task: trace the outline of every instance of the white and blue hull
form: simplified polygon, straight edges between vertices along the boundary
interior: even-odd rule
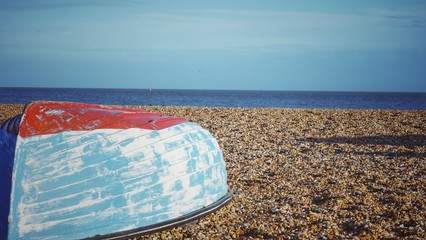
[[[203,208],[207,210],[218,202],[223,203],[229,200],[226,171],[223,155],[217,142],[210,133],[195,123],[186,122],[168,128],[153,130],[136,128],[122,129],[99,129],[88,131],[66,131],[53,134],[39,135],[23,138],[18,135],[13,170],[13,181],[9,222],[8,239],[75,239],[99,236],[112,237],[129,234],[135,234],[172,225],[174,220],[186,220],[192,214],[202,214]]]

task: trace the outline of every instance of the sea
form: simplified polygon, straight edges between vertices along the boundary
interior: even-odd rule
[[[147,106],[154,105],[177,106],[218,107],[261,108],[314,108],[337,109],[364,109],[387,110],[426,110],[426,93],[369,92],[341,92],[319,91],[259,91],[237,90],[183,90],[161,89],[96,89],[74,88],[0,88],[0,104],[6,104],[13,103],[24,104],[38,100],[67,101],[111,105],[138,105]]]

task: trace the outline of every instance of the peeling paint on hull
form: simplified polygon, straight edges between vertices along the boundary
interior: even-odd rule
[[[133,229],[143,229],[150,226],[159,226],[163,223],[169,223],[195,212],[200,215],[202,208],[214,205],[217,201],[224,202],[224,197],[229,199],[226,170],[222,152],[217,142],[209,132],[195,123],[184,121],[175,121],[171,126],[167,126],[159,130],[133,127],[124,129],[118,128],[105,128],[50,132],[46,134],[29,134],[24,136],[18,135],[14,160],[8,234],[9,239],[77,239],[101,235],[110,236],[114,233],[129,233]],[[67,111],[60,109],[50,109],[37,119],[50,115],[66,115]],[[36,132],[32,130],[27,133]]]

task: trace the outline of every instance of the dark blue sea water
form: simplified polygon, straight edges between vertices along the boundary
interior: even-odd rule
[[[344,109],[384,109],[407,110],[426,110],[426,93],[400,93],[366,92],[328,92],[296,91],[245,91],[223,90],[159,90],[155,89],[151,90],[145,89],[70,89],[48,88],[0,88],[0,103],[27,103],[31,101],[39,100],[71,101],[101,104],[124,105],[156,105],[189,106],[232,107],[240,107],[257,108],[261,107],[274,108],[321,108]]]

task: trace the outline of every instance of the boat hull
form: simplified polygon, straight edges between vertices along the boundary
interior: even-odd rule
[[[122,114],[121,109],[111,111],[102,107],[96,108],[92,105],[76,117],[74,111],[68,111],[55,103],[55,108],[51,106],[34,117],[26,116],[32,109],[24,114],[16,141],[16,150],[14,156],[8,232],[9,239],[107,238],[130,237],[176,226],[214,211],[230,201],[231,197],[227,184],[226,168],[219,145],[211,134],[197,124],[178,118],[167,118],[157,115],[141,119],[142,112],[132,112],[128,117],[132,118],[131,125],[121,129],[118,123],[110,120]],[[59,125],[56,130],[45,128],[61,121],[67,122],[79,117],[78,123],[93,127],[81,127],[71,124],[67,125],[65,130]],[[36,126],[28,119],[42,119],[48,121],[46,112],[55,116],[56,122]],[[97,119],[101,122],[95,127],[83,118],[87,112],[92,124]],[[118,117],[118,122],[131,122],[124,118]],[[117,127],[101,127],[104,122],[109,126]],[[139,116],[139,121],[135,120],[135,114]],[[98,112],[93,115],[93,108]]]

